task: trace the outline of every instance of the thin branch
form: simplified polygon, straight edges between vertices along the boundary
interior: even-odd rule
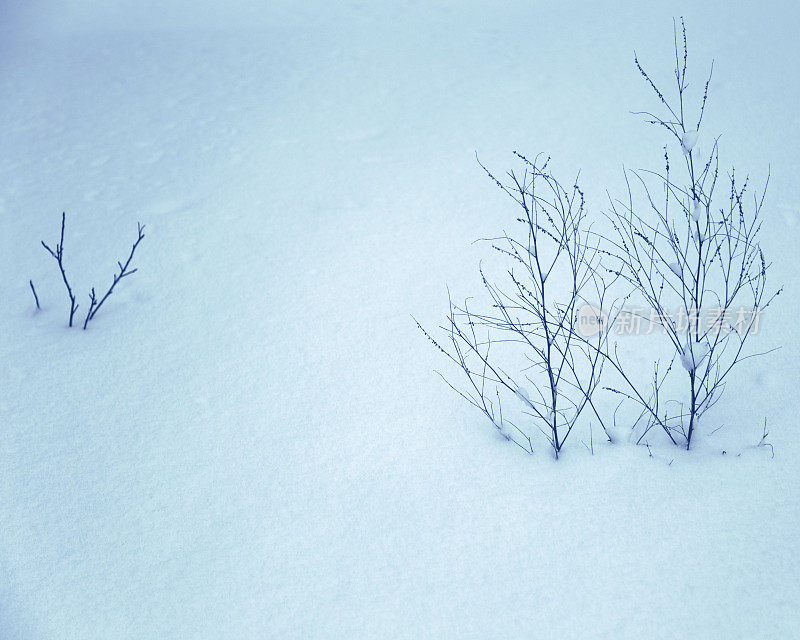
[[[37,294],[33,283],[32,280],[29,280],[29,285],[34,297],[37,311],[41,309],[38,296]]]
[[[68,281],[63,262],[64,237],[65,229],[65,212],[62,212],[60,239],[56,246],[55,250],[51,249],[44,241],[40,241],[42,245],[58,263],[59,269],[70,300],[70,309],[68,326],[73,327],[73,319],[79,305],[76,303],[76,299],[72,289]]]
[[[87,313],[83,327],[85,331],[88,324],[95,316],[103,304],[113,292],[115,287],[123,278],[133,274],[138,270],[129,268],[137,248],[145,236],[144,231],[144,226],[137,222],[138,235],[136,240],[133,244],[129,255],[125,263],[117,262],[119,273],[115,273],[113,277],[112,283],[103,297],[97,300],[94,287],[92,288],[90,296],[90,307]]]

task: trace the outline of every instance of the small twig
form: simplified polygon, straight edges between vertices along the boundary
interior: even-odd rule
[[[76,302],[75,296],[69,283],[66,274],[63,263],[63,254],[65,223],[65,212],[62,213],[60,240],[56,247],[55,251],[48,246],[44,241],[40,241],[42,245],[57,262],[66,288],[70,299],[70,304],[69,327],[73,327],[73,320],[75,313],[79,306]]]
[[[83,330],[86,330],[88,323],[92,316],[93,311],[97,305],[97,301],[94,287],[92,287],[90,295],[90,306],[84,321]]]
[[[134,274],[138,269],[128,269],[139,244],[145,237],[144,230],[144,226],[137,222],[138,235],[136,240],[133,244],[129,255],[125,263],[117,262],[119,269],[119,273],[113,276],[113,280],[111,285],[103,297],[98,301],[93,287],[90,296],[90,306],[85,319],[83,328],[86,329],[88,324],[94,317],[106,300],[112,293],[117,284],[125,277]]]
[[[35,301],[37,310],[41,309],[38,297],[33,283],[32,280],[29,280],[29,284],[33,294]]]
[[[764,446],[765,447],[769,447],[771,452],[771,456],[774,460],[774,448],[772,444],[766,441],[766,439],[769,434],[767,431],[767,420],[765,416],[764,421],[764,427],[762,437],[757,446],[760,447]]]

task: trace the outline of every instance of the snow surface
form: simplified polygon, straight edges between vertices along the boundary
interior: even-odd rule
[[[800,625],[800,448],[796,426],[798,359],[795,292],[800,130],[795,8],[787,3],[695,3],[685,10],[697,86],[713,56],[717,60],[704,130],[721,133],[722,159],[761,180],[772,167],[763,243],[784,293],[762,320],[758,349],[784,346],[731,379],[725,400],[704,418],[695,451],[603,443],[596,432],[574,434],[556,464],[542,440],[528,457],[504,440],[432,373],[443,364],[408,316],[434,327],[445,312],[447,281],[457,297],[475,292],[481,248],[470,243],[504,229],[517,214],[475,165],[474,154],[499,173],[512,166],[511,151],[552,153],[557,173],[580,176],[593,211],[624,186],[620,167],[658,167],[664,136],[627,113],[653,103],[632,63],[632,50],[659,79],[669,81],[673,4],[506,2],[291,3],[5,2],[0,9],[0,283],[5,312],[0,317],[0,638],[608,638],[788,638]],[[67,211],[65,261],[84,310],[90,287],[106,284],[143,221],[148,232],[134,261],[141,271],[123,282],[86,332],[66,329],[66,300],[56,267],[38,241],[56,242],[61,211]],[[646,338],[628,338],[642,364],[653,358]],[[35,282],[44,309],[36,314],[27,280]],[[759,444],[765,416],[773,451]]]

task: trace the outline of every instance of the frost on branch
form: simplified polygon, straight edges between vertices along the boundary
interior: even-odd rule
[[[689,154],[695,146],[697,142],[698,138],[698,131],[689,131],[684,133],[681,137],[681,144],[684,154]]]

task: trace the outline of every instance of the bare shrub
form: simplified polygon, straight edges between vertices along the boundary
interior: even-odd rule
[[[547,439],[556,459],[587,406],[606,430],[592,400],[602,372],[607,333],[598,317],[590,318],[597,330],[592,337],[577,335],[577,316],[589,309],[587,295],[602,303],[609,284],[603,277],[596,243],[592,245],[583,195],[576,182],[566,188],[549,172],[548,163],[515,154],[522,165],[521,172],[510,171],[504,183],[481,165],[496,185],[514,201],[521,211],[520,232],[486,240],[504,265],[505,273],[501,281],[490,277],[481,265],[480,271],[486,305],[479,309],[468,299],[461,306],[450,301],[446,323],[441,327],[447,340],[437,340],[420,326],[427,337],[456,366],[467,385],[463,389],[442,376],[450,387],[484,414],[503,437],[532,454],[532,431],[537,428]],[[521,406],[518,418],[508,406]]]
[[[687,69],[688,52],[684,20],[675,26],[675,60],[673,92],[663,92],[635,57],[635,64],[658,102],[658,110],[638,112],[649,123],[663,129],[680,150],[677,160],[665,145],[662,171],[626,171],[627,194],[624,199],[612,200],[608,214],[613,230],[606,248],[611,259],[606,261],[613,274],[618,276],[651,308],[649,322],[656,322],[675,348],[670,363],[654,362],[654,375],[646,388],[628,372],[623,387],[611,389],[641,406],[639,442],[656,425],[675,443],[689,448],[702,416],[719,401],[731,370],[755,354],[745,352],[745,345],[757,329],[760,315],[780,292],[766,293],[768,265],[758,241],[768,177],[762,190],[753,193],[748,176],[740,180],[732,168],[727,175],[720,175],[719,138],[715,138],[707,155],[701,156],[697,151],[713,68],[713,63],[693,116],[689,115]],[[684,398],[661,398],[668,377],[683,375]],[[627,368],[615,354],[605,353],[617,370],[625,374]]]

